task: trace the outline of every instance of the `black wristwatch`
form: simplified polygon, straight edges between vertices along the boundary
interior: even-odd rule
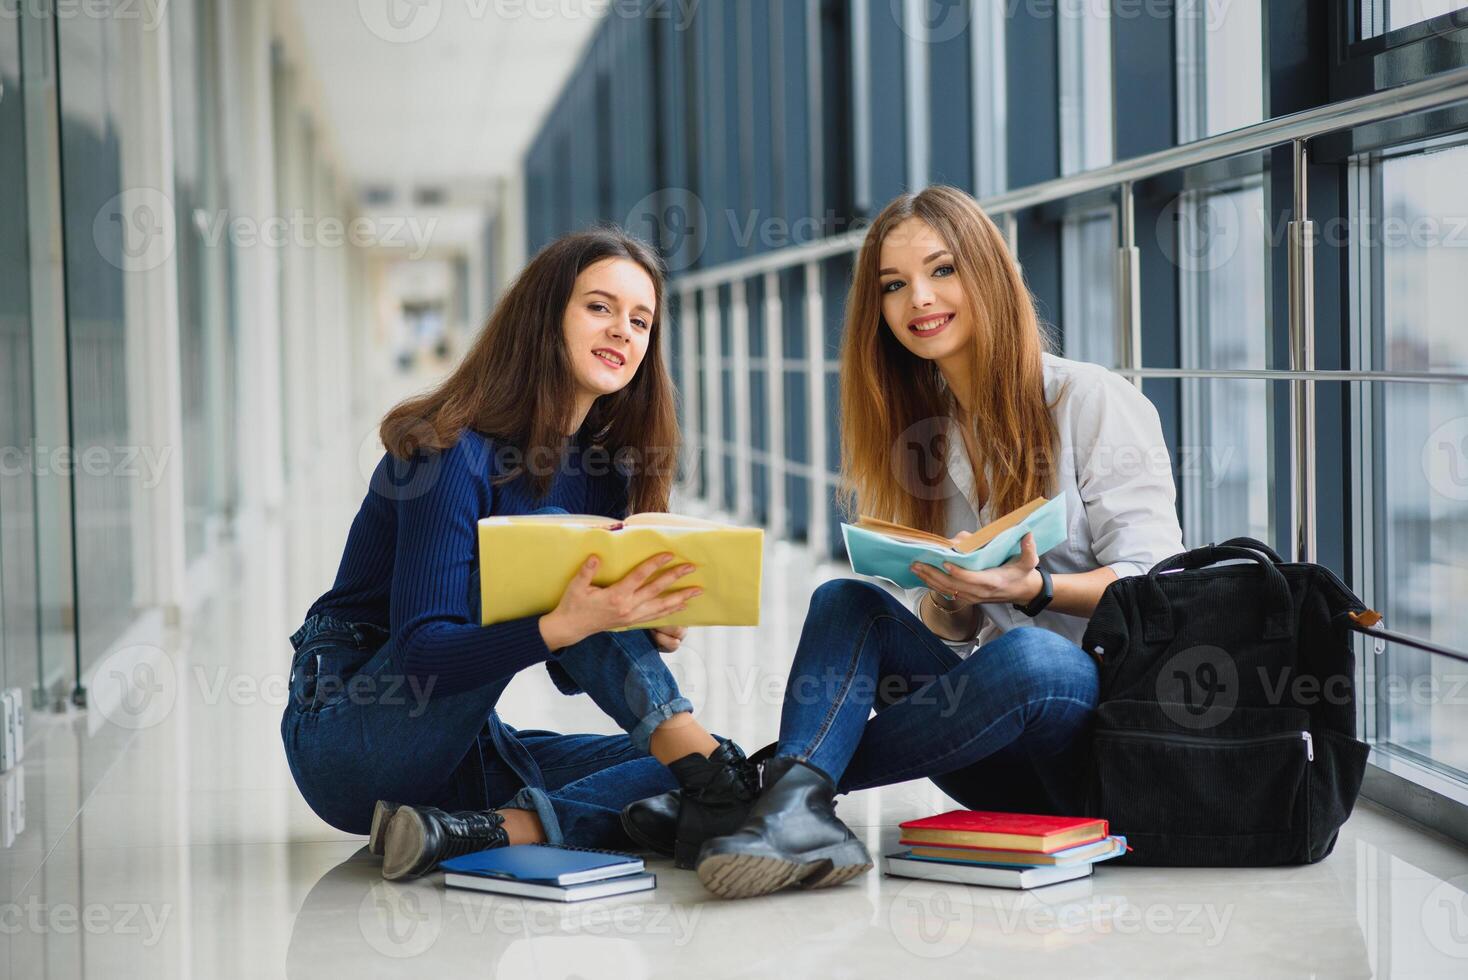
[[[1053,583],[1051,575],[1043,566],[1038,565],[1036,570],[1040,573],[1042,580],[1042,586],[1039,594],[1026,605],[1012,603],[1013,608],[1028,617],[1034,618],[1047,607],[1053,599]]]

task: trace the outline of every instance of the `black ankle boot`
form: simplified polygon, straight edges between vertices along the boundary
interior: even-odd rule
[[[701,881],[712,892],[728,899],[768,894],[797,882],[809,889],[839,884],[873,867],[867,848],[836,816],[834,807],[835,785],[821,770],[790,757],[771,759],[764,769],[764,789],[743,825],[734,833],[706,841],[698,856],[697,869]]]
[[[758,770],[732,741],[724,739],[709,757],[691,754],[670,764],[669,768],[680,784],[679,790],[630,804],[622,812],[623,829],[640,845],[663,854],[672,854],[677,867],[691,870],[703,841],[730,832],[742,824],[758,793]]]
[[[625,806],[621,812],[621,824],[625,832],[640,848],[668,857],[673,857],[677,835],[678,817],[681,806],[681,794],[677,789],[631,803]]]
[[[674,856],[681,802],[681,791],[675,790],[629,804],[622,809],[621,820],[624,831],[641,848],[669,857]],[[740,748],[732,742],[728,742],[728,751],[738,762],[742,780],[757,796],[759,781],[759,765],[773,756],[776,743],[771,743],[758,750],[747,759],[743,759]],[[686,862],[678,866],[690,869],[692,864]],[[697,845],[693,845],[693,856],[696,857]]]
[[[496,811],[464,811],[449,813],[435,807],[416,807],[403,805],[398,807],[389,820],[383,838],[383,877],[392,880],[421,875],[431,871],[443,860],[508,844],[508,837],[503,827],[503,817]]]

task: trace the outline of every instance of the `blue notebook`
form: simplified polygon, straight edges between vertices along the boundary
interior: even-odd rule
[[[642,857],[617,852],[548,844],[507,845],[442,861],[438,868],[446,872],[506,880],[564,886],[596,881],[643,872],[644,864]]]
[[[841,527],[846,548],[853,570],[859,574],[887,579],[902,589],[918,588],[924,584],[908,567],[915,561],[921,561],[941,570],[945,561],[973,572],[998,567],[1020,553],[1020,542],[1027,533],[1034,533],[1037,552],[1042,554],[1064,542],[1067,534],[1067,514],[1064,494],[1057,494],[1015,524],[999,532],[984,546],[966,554],[930,543],[906,539],[845,523]]]

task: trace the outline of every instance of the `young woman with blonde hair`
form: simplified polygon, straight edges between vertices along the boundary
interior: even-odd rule
[[[1068,538],[1040,559],[1027,535],[1020,556],[983,573],[914,564],[926,588],[912,589],[906,604],[873,583],[851,579],[829,581],[815,591],[791,669],[774,757],[763,767],[763,791],[739,831],[704,843],[696,867],[706,887],[729,898],[761,894],[798,882],[807,888],[837,884],[871,867],[868,850],[834,814],[834,795],[926,776],[967,808],[1040,813],[1078,813],[1085,729],[1097,696],[1097,666],[1077,644],[1106,585],[1182,550],[1171,471],[1157,412],[1136,387],[1104,368],[1052,355],[1024,280],[1000,232],[971,197],[951,187],[936,186],[891,201],[871,226],[858,256],[847,306],[841,373],[842,468],[850,509],[953,537],[954,541],[1037,496],[1066,496]]]

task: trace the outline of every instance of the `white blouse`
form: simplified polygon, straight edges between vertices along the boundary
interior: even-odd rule
[[[1060,445],[1058,490],[1066,495],[1068,530],[1066,541],[1040,556],[1040,563],[1053,575],[1085,572],[1108,566],[1120,577],[1146,573],[1155,563],[1184,550],[1175,507],[1176,494],[1171,465],[1156,408],[1134,385],[1106,368],[1044,353],[1043,362],[1045,396],[1057,428]],[[976,515],[973,473],[962,438],[948,439],[946,537],[975,529],[996,518],[989,503]],[[1016,626],[1035,624],[1080,643],[1089,619],[1047,609],[1031,619],[1005,603],[983,603],[984,623],[976,639],[979,645]],[[948,642],[962,658],[973,652],[974,642]],[[926,587],[907,590],[907,602],[915,611]]]

